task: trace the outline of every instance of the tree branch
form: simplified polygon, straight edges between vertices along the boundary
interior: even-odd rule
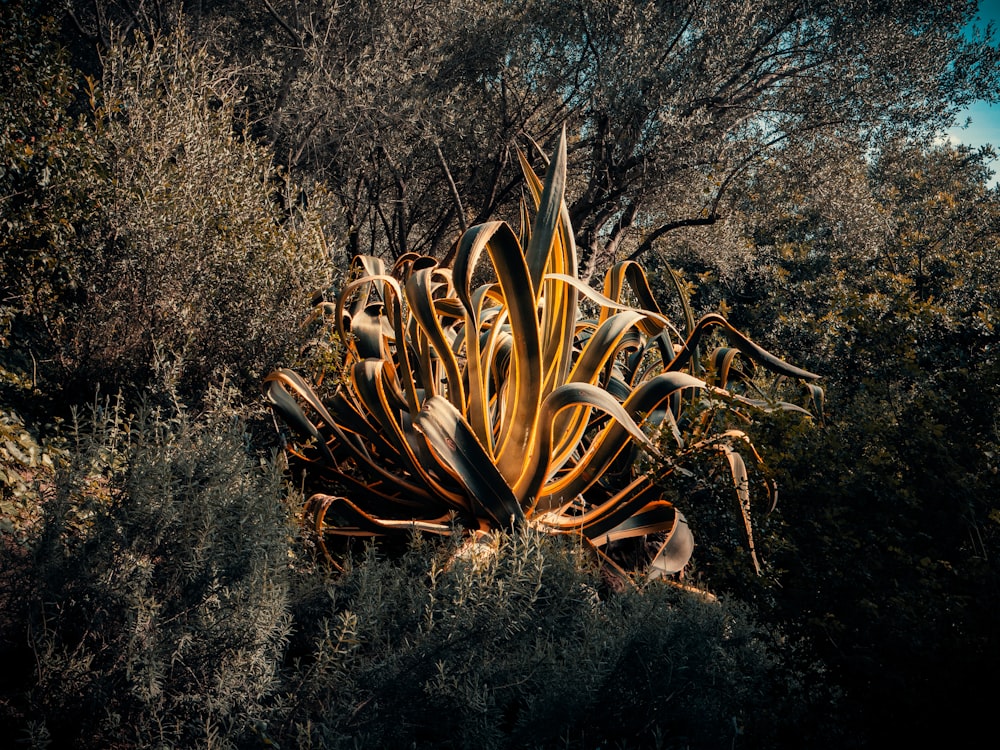
[[[628,260],[636,260],[653,246],[654,243],[667,233],[681,228],[693,226],[706,226],[715,224],[723,217],[715,213],[711,213],[706,216],[679,220],[662,225],[648,236],[639,246],[635,251],[628,256]]]
[[[297,32],[289,25],[285,19],[280,16],[269,0],[263,0],[264,4],[273,18],[279,23],[297,45],[302,45],[302,39],[298,32]]]
[[[461,232],[464,234],[468,227],[466,220],[465,212],[458,189],[439,144],[435,143],[436,152],[439,159],[449,185],[455,205],[456,210]]]

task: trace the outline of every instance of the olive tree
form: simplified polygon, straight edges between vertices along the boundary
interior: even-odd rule
[[[157,3],[157,15],[138,0],[101,0],[73,4],[75,25],[99,39],[112,16],[133,28],[182,21],[235,58],[249,88],[247,106],[258,133],[274,144],[280,161],[330,184],[346,213],[351,250],[397,257],[409,250],[443,257],[462,228],[504,210],[514,212],[520,195],[511,146],[539,142],[534,159],[550,151],[563,125],[570,135],[570,219],[577,232],[585,276],[625,256],[635,258],[678,229],[723,224],[731,214],[731,199],[745,178],[795,156],[798,142],[814,143],[812,158],[819,161],[864,155],[888,137],[928,138],[950,124],[961,107],[977,97],[996,97],[1000,56],[986,31],[970,37],[963,30],[975,14],[976,2],[945,0],[926,2],[692,0],[682,3],[659,0],[441,0],[257,0],[248,3],[206,2],[168,14],[171,3]]]

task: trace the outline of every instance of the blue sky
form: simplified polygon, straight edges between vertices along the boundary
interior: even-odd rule
[[[1000,104],[991,105],[985,102],[976,102],[958,117],[958,125],[962,126],[968,117],[972,122],[966,127],[954,127],[949,132],[949,136],[954,140],[974,146],[990,143],[1000,149]],[[998,29],[998,36],[1000,36],[1000,0],[979,0],[979,20],[976,25],[984,26],[989,21],[993,21]],[[1000,172],[1000,159],[993,161],[993,169]],[[998,182],[996,177],[994,183]]]

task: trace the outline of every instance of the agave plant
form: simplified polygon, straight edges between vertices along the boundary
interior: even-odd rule
[[[390,269],[370,255],[354,258],[351,277],[332,301],[320,303],[316,313],[331,321],[341,342],[342,377],[324,401],[307,379],[288,369],[276,370],[265,381],[272,408],[301,438],[290,450],[312,466],[313,477],[340,491],[312,495],[308,513],[322,539],[324,535],[372,536],[407,530],[446,534],[457,524],[479,532],[528,524],[549,532],[578,534],[597,551],[618,540],[659,535],[649,568],[651,576],[680,572],[690,557],[694,542],[681,513],[660,495],[659,484],[673,469],[673,453],[716,451],[729,462],[753,554],[745,452],[759,459],[742,431],[684,432],[677,426],[682,404],[697,393],[742,409],[764,407],[765,401],[738,394],[730,386],[743,380],[737,360],[752,361],[781,376],[810,381],[818,377],[770,355],[716,314],[695,320],[682,294],[686,319],[679,330],[660,310],[641,266],[629,260],[611,267],[599,292],[578,279],[576,250],[564,197],[567,152],[564,135],[542,183],[521,153],[521,165],[535,210],[533,221],[523,206],[520,233],[504,222],[488,222],[468,229],[457,244],[450,267],[428,257],[405,255]],[[720,331],[730,344],[713,352],[705,369],[697,353],[711,331]],[[639,448],[663,457],[657,477],[637,469]],[[585,302],[593,317],[581,313]]]

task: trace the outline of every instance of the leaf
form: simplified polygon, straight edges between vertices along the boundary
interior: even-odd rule
[[[675,523],[661,547],[650,563],[647,579],[652,580],[676,573],[681,572],[690,560],[695,546],[693,535],[683,515],[677,510],[675,518]]]
[[[750,511],[749,475],[744,461],[741,455],[726,445],[721,444],[717,447],[723,452],[728,462],[739,502],[739,506],[744,523],[752,562],[758,575],[762,572],[756,553],[753,535],[753,528]]]
[[[706,331],[713,327],[721,328],[728,339],[740,352],[775,373],[804,380],[816,380],[820,376],[792,365],[771,354],[742,334],[720,315],[714,313],[703,316],[697,323],[694,330],[685,341],[680,353],[665,368],[669,370],[679,370],[687,363]]]
[[[444,366],[447,397],[457,408],[464,408],[465,396],[462,377],[456,357],[441,325],[440,319],[435,306],[434,291],[437,271],[432,268],[421,268],[413,273],[405,284],[405,296],[413,319]],[[425,382],[424,386],[434,395],[437,390],[437,382]]]
[[[541,286],[542,277],[549,260],[549,254],[558,236],[563,212],[563,198],[566,182],[566,135],[564,129],[558,142],[555,159],[549,165],[532,227],[530,239],[524,254],[531,280],[531,289],[534,290],[536,304]]]
[[[457,409],[446,399],[436,396],[427,400],[415,421],[415,427],[424,434],[432,450],[442,464],[448,467],[467,489],[471,498],[477,506],[483,510],[496,526],[505,527],[524,520],[524,514],[510,488]]]

